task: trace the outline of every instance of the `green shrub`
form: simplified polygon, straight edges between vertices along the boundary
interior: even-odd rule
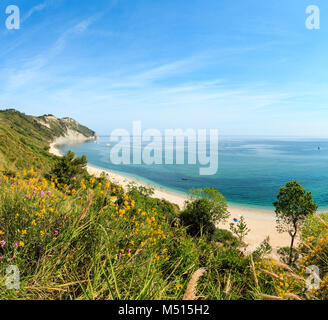
[[[213,241],[222,243],[223,244],[226,246],[236,247],[238,245],[238,241],[234,235],[228,230],[223,229],[219,229],[217,228],[213,236]]]
[[[203,233],[210,241],[215,233],[215,224],[219,221],[224,221],[229,215],[227,208],[227,202],[223,195],[219,193],[217,189],[213,188],[207,188],[203,189],[190,189],[190,200],[186,201],[186,209],[181,213],[180,218],[183,225],[187,227],[188,233],[192,236],[200,237]]]
[[[180,218],[183,225],[187,227],[188,234],[195,237],[200,237],[203,233],[210,241],[215,231],[215,225],[211,219],[210,210],[211,209],[209,203],[201,199],[199,199],[187,204],[186,209],[181,213]]]
[[[131,182],[128,186],[127,194],[132,198],[133,198],[137,207],[144,211],[151,210],[156,210],[160,214],[166,217],[166,220],[170,223],[177,220],[179,212],[179,207],[175,204],[171,203],[164,199],[153,198],[152,196],[154,192],[152,188],[148,188],[143,186],[138,186]]]
[[[270,254],[272,251],[272,247],[269,242],[269,235],[267,238],[262,241],[262,242],[255,250],[252,254],[253,254],[254,259],[260,259],[264,256]]]
[[[85,155],[78,157],[74,158],[75,156],[74,152],[68,151],[66,155],[58,159],[50,173],[50,175],[53,179],[57,179],[58,183],[64,185],[70,185],[74,178],[79,180],[82,178],[87,176],[88,174],[86,170],[87,160]]]

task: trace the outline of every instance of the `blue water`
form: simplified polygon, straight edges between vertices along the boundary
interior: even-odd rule
[[[96,143],[92,141],[77,145],[63,145],[58,147],[62,153],[71,150],[78,156],[85,154],[90,164],[104,169],[108,169],[151,182],[156,185],[162,186],[172,190],[185,193],[192,187],[216,187],[227,199],[232,204],[270,209],[281,187],[287,182],[293,180],[298,180],[307,191],[311,191],[314,199],[321,210],[328,209],[328,139],[248,138],[225,137],[220,139],[219,146],[219,168],[217,174],[210,176],[199,176],[199,165],[115,165],[111,163],[109,155],[112,146],[108,146],[110,137],[100,137]]]

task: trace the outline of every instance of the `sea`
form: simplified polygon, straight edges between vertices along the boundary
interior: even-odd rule
[[[192,188],[216,187],[223,194],[231,205],[271,210],[281,187],[289,181],[298,180],[307,191],[311,192],[314,200],[318,205],[320,210],[328,210],[328,139],[277,137],[245,137],[227,136],[219,138],[218,149],[218,171],[213,175],[200,175],[199,170],[202,166],[198,162],[194,164],[174,164],[154,164],[150,165],[142,164],[113,164],[110,159],[110,153],[115,144],[111,143],[109,136],[100,136],[97,141],[90,141],[80,144],[69,144],[57,146],[62,154],[71,149],[77,156],[86,155],[89,164],[104,169],[120,173],[127,177],[136,178],[150,184],[167,189],[174,192],[186,194]],[[165,149],[163,145],[163,162],[164,162]],[[187,159],[187,148],[185,148],[185,159]],[[143,143],[142,148],[147,145]]]

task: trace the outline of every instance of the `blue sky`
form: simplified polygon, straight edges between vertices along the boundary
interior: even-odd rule
[[[324,0],[279,0],[271,1],[249,0],[164,0],[98,0],[92,1],[70,0],[13,0],[0,2],[0,107],[14,107],[28,114],[42,115],[49,112],[59,117],[70,116],[95,130],[100,134],[108,134],[115,128],[131,128],[133,120],[141,120],[144,128],[218,128],[223,135],[287,135],[328,137],[328,2]],[[21,12],[21,30],[9,30],[5,28],[5,7],[10,4],[19,5]],[[308,5],[318,5],[321,13],[321,30],[308,30],[305,26],[306,15],[305,10]]]

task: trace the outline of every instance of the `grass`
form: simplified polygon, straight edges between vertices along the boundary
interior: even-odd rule
[[[241,277],[248,277],[249,269],[247,259],[228,249],[229,254],[223,254],[224,248],[207,242],[203,239],[195,239],[187,235],[185,228],[176,223],[172,227],[172,217],[168,217],[161,213],[161,202],[151,210],[147,209],[144,200],[137,203],[119,187],[111,184],[94,186],[90,189],[81,189],[69,194],[59,190],[54,181],[50,182],[42,178],[36,170],[22,172],[14,177],[0,175],[0,221],[1,239],[5,244],[0,248],[1,256],[1,286],[5,281],[5,267],[9,264],[18,265],[21,275],[21,287],[19,291],[1,289],[0,298],[5,299],[141,299],[181,299],[187,290],[187,286],[194,273],[201,268],[205,267],[207,271],[199,281],[198,295],[204,298],[223,298],[236,297],[233,293],[223,294],[220,284],[234,268],[242,279],[233,278],[231,291],[237,288],[240,293],[247,295],[250,288]]]
[[[130,299],[134,300],[155,299],[173,300],[185,298],[200,299],[275,299],[325,297],[325,291],[319,295],[305,296],[302,291],[304,287],[304,268],[288,269],[277,262],[271,262],[260,255],[245,255],[237,248],[207,241],[203,238],[194,238],[188,235],[185,227],[181,226],[174,217],[180,215],[175,207],[151,198],[135,188],[125,191],[119,186],[109,183],[98,183],[96,179],[91,179],[91,187],[70,190],[68,186],[65,190],[54,181],[48,181],[36,170],[27,170],[9,176],[5,173],[0,173],[0,257],[0,299],[73,299],[82,300],[111,299]],[[20,269],[21,290],[5,290],[6,270],[7,265],[16,265]],[[323,240],[320,247],[326,253],[327,241]],[[321,264],[327,266],[327,261],[321,259]],[[327,285],[326,279],[323,288]]]

